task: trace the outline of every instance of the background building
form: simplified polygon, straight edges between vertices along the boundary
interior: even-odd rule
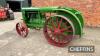
[[[88,26],[96,27],[100,27],[100,0],[32,0],[32,6],[42,7],[45,6],[65,6],[72,7],[81,11],[83,14],[85,18],[84,21],[85,19],[85,24]]]
[[[5,6],[6,5],[6,1],[4,0],[0,0],[0,6]]]
[[[14,11],[20,11],[21,7],[26,7],[31,6],[31,0],[0,0],[0,5],[5,6],[6,6],[7,2],[8,3],[10,8]]]

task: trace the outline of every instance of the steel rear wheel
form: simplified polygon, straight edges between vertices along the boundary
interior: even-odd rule
[[[45,22],[44,29],[44,33],[45,37],[50,44],[60,47],[64,47],[64,46],[68,45],[69,42],[73,39],[75,31],[74,32],[74,28],[72,22],[65,17],[60,15],[56,15],[52,17],[51,17]]]
[[[21,23],[17,23],[16,26],[16,30],[19,35],[23,37],[27,37],[28,33],[28,29],[25,23],[23,22]]]

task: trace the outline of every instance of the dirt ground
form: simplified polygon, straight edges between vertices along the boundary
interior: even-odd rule
[[[26,37],[28,38],[21,38],[16,32],[15,26],[17,22],[20,22],[22,18],[21,15],[21,13],[20,12],[16,12],[15,14],[15,18],[17,19],[14,20],[0,21],[0,56],[100,56],[100,28],[93,28],[85,27],[84,30],[84,34],[82,38],[76,39],[71,42],[67,47],[62,48],[50,45],[46,40],[41,29],[40,31],[32,29],[31,29],[28,36]],[[73,45],[82,46],[80,45],[86,46],[91,45],[95,46],[95,52],[93,53],[69,53],[68,50],[68,46],[75,46]]]

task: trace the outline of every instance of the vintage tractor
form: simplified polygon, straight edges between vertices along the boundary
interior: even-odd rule
[[[14,15],[13,11],[9,8],[7,8],[0,6],[0,20],[4,20],[9,19],[10,20],[14,20]]]
[[[63,47],[67,45],[68,45],[68,43],[76,37],[76,36],[81,37],[83,33],[83,28],[84,24],[83,17],[80,12],[72,8],[66,7],[44,7],[38,8],[32,7],[28,7],[26,8],[22,8],[23,22],[17,23],[16,26],[16,30],[19,35],[23,37],[27,37],[29,30],[28,32],[28,28],[33,29],[39,29],[43,28],[43,30],[45,37],[49,43],[56,46]]]

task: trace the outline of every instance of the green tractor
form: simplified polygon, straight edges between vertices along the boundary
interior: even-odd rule
[[[43,28],[43,32],[45,36],[45,37],[50,44],[60,47],[64,47],[65,46],[69,44],[67,43],[69,43],[77,36],[81,37],[83,33],[83,29],[84,25],[83,17],[80,12],[72,8],[66,7],[43,7],[39,8],[33,7],[28,7],[26,8],[22,8],[23,22],[19,23],[16,24],[16,30],[19,35],[23,37],[27,37],[29,31],[28,28],[33,29],[39,29]]]

